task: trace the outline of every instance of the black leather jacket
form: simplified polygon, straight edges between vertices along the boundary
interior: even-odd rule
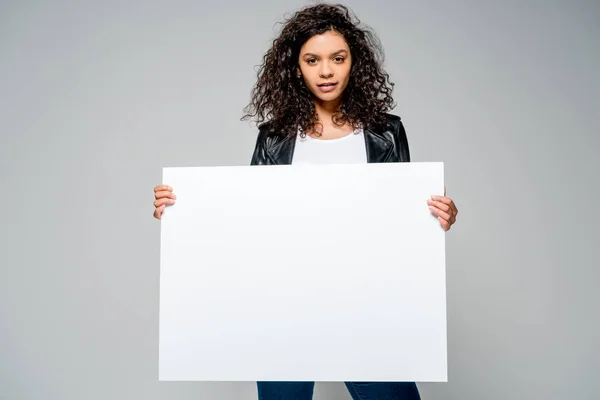
[[[390,114],[386,114],[388,120],[387,127],[383,129],[365,129],[364,132],[368,163],[399,162],[410,162],[410,158],[409,147],[404,127],[399,116]],[[268,128],[268,124],[263,124],[259,130],[255,148],[251,161],[251,165],[282,165],[291,164],[292,162],[296,140],[295,136],[290,136],[275,132],[269,132]]]

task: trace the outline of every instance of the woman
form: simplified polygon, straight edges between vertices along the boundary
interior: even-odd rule
[[[313,163],[349,163],[410,162],[410,157],[407,139],[400,117],[387,113],[393,105],[392,93],[393,85],[382,68],[382,53],[375,35],[359,26],[345,6],[320,4],[297,11],[285,24],[281,33],[265,56],[244,119],[254,117],[259,127],[258,137],[250,165],[273,165]],[[354,400],[401,399],[420,399],[415,382],[346,382],[347,387]],[[313,394],[314,382],[258,382],[259,400],[310,400]],[[433,195],[425,200],[446,232],[455,222],[458,211],[453,200],[444,196]],[[176,197],[171,187],[159,185],[155,188],[154,217],[160,220],[164,208],[175,203]]]

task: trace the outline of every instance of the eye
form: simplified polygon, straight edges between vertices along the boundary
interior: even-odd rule
[[[318,61],[314,58],[310,58],[312,59],[308,59],[307,62],[309,64],[317,63],[315,62]]]
[[[337,62],[343,62],[345,59],[343,57],[339,56],[333,59]]]

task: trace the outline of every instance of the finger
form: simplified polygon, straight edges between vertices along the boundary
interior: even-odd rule
[[[156,192],[161,191],[171,191],[173,190],[170,186],[166,185],[159,185],[154,188],[155,193]]]
[[[451,226],[447,221],[440,217],[438,217],[438,219],[443,229],[446,231],[450,230]]]
[[[160,207],[160,206],[176,204],[174,199],[166,198],[162,198],[157,200],[153,203],[156,208]]]
[[[447,221],[448,221],[451,219],[451,215],[448,213],[443,211],[438,208],[430,206],[429,208],[432,213],[437,216],[442,218]]]
[[[173,192],[169,191],[158,191],[160,192],[155,192],[155,198],[158,199],[163,198],[167,198],[176,199],[177,198],[175,194]]]
[[[446,196],[446,186],[444,186],[444,196]]]
[[[431,198],[432,200],[437,201],[444,202],[442,203],[449,205],[455,212],[459,212],[458,211],[454,202],[451,198],[443,196],[432,195]]]
[[[428,200],[428,205],[438,208],[450,214],[452,214],[453,209],[452,208],[451,206],[447,204],[440,201],[438,201]]]
[[[458,210],[454,202],[455,201],[451,201],[450,206],[451,206],[453,210],[455,215],[458,214]]]
[[[435,201],[440,201],[446,204],[448,204],[452,203],[452,199],[448,197],[444,196],[434,195],[430,195],[431,199]]]
[[[165,206],[161,206],[157,208],[156,208],[154,212],[154,217],[158,219],[161,219],[163,211],[164,211]]]

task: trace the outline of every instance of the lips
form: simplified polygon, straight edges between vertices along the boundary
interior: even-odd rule
[[[337,84],[336,82],[325,82],[327,83],[318,84],[317,86],[321,92],[325,93],[333,91],[336,88]]]

